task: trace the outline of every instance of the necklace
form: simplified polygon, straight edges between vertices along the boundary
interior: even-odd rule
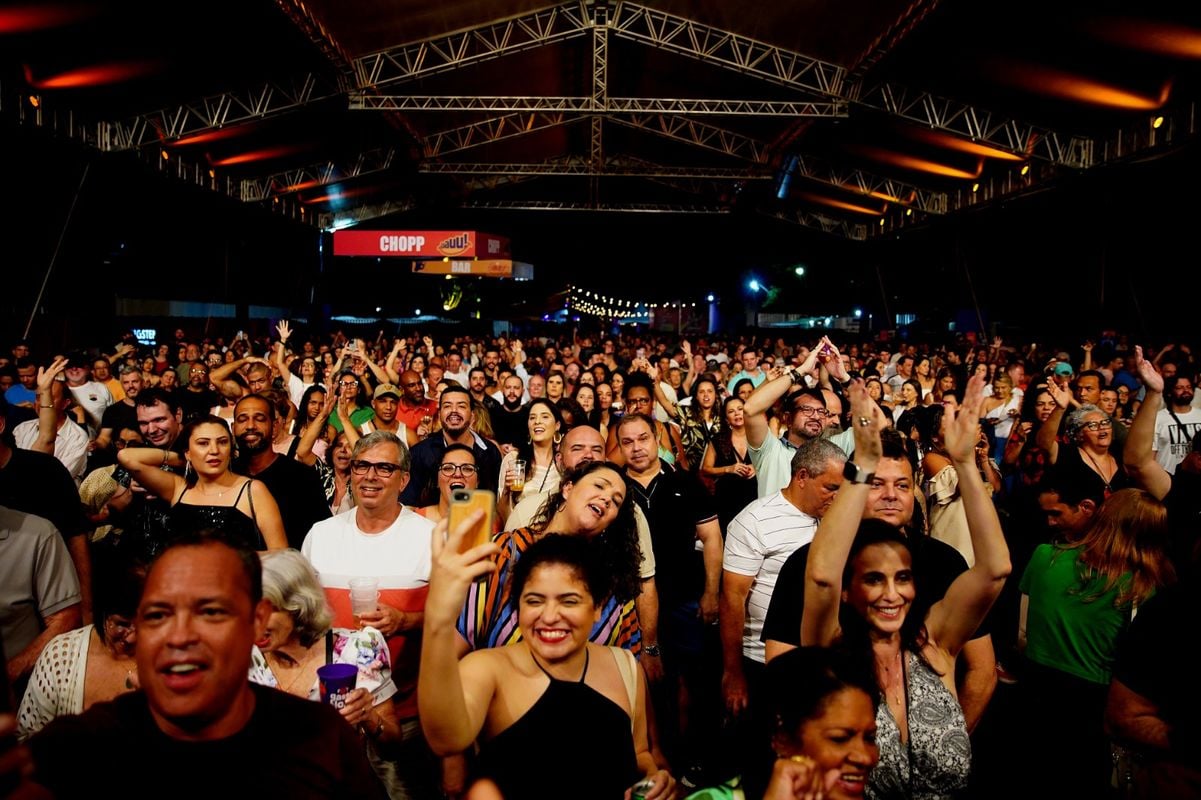
[[[1111,484],[1112,476],[1107,480],[1104,471],[1098,462],[1093,457],[1086,448],[1080,447],[1080,452],[1086,456],[1093,469],[1101,479],[1107,493],[1111,490]],[[1109,457],[1106,453],[1102,458]]]
[[[884,678],[882,682],[886,697],[890,704],[897,708],[904,708],[904,674],[902,660],[902,649],[899,647],[894,657],[889,659],[889,663],[882,663],[877,659],[878,667],[883,670]]]

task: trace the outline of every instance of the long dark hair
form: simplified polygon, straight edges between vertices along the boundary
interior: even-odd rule
[[[535,467],[534,451],[532,440],[528,435],[529,417],[535,406],[541,405],[546,407],[551,413],[561,435],[564,431],[562,416],[556,404],[545,398],[536,398],[527,405],[525,416],[527,435],[524,440],[517,443],[517,457],[526,461],[526,472],[525,476],[527,480],[532,477]],[[557,446],[557,442],[552,442],[552,453]],[[550,468],[554,468],[553,463]]]
[[[939,674],[923,655],[923,649],[928,640],[925,622],[931,603],[923,594],[915,576],[919,573],[916,558],[908,540],[897,528],[881,520],[868,519],[861,522],[844,567],[842,583],[844,591],[849,588],[854,575],[855,560],[866,548],[878,544],[901,546],[910,557],[910,568],[914,576],[915,597],[902,624],[900,632],[902,650],[914,652],[933,671]],[[839,615],[843,644],[855,651],[871,652],[870,626],[849,603],[841,603]]]
[[[743,402],[735,393],[722,401],[720,409],[720,425],[718,430],[711,440],[718,460],[729,463],[737,463],[739,457],[733,444],[731,427],[726,420],[729,406],[734,402]]]
[[[215,425],[223,429],[230,438],[230,459],[232,464],[234,449],[234,440],[232,432],[226,421],[220,417],[210,414],[194,416],[181,429],[178,440],[183,442],[185,449],[190,448],[190,440],[198,427],[205,425]],[[190,487],[195,485],[197,481],[197,474],[194,468],[185,470],[185,482]],[[227,471],[231,465],[227,464]]]
[[[641,590],[641,577],[640,568],[642,557],[633,508],[634,501],[627,486],[624,500],[615,519],[602,533],[595,537],[604,567],[612,575],[614,596],[623,603],[636,598]],[[563,489],[567,484],[577,484],[591,473],[601,469],[608,469],[625,479],[622,469],[613,463],[605,461],[590,461],[577,466],[562,477],[559,490],[551,494],[530,523],[530,529],[542,533],[565,501]]]

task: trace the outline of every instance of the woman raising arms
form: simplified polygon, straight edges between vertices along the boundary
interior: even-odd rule
[[[1009,556],[999,521],[974,462],[983,380],[975,376],[969,383],[959,415],[944,414],[942,437],[945,451],[961,475],[959,485],[976,560],[973,566],[955,579],[942,599],[932,605],[924,602],[913,583],[913,560],[907,541],[898,529],[880,520],[861,518],[881,453],[880,430],[886,425],[882,413],[868,398],[862,382],[855,380],[850,388],[855,437],[855,465],[870,476],[864,482],[844,480],[836,500],[822,520],[813,541],[807,566],[801,644],[828,646],[838,641],[852,651],[872,654],[882,700],[877,718],[881,761],[868,782],[869,797],[949,797],[966,784],[970,769],[970,746],[962,711],[956,698],[955,658],[986,616],[1011,571]]]
[[[430,593],[427,599],[418,693],[420,716],[428,744],[438,755],[458,754],[480,740],[479,777],[491,781],[507,797],[535,800],[565,797],[604,800],[626,796],[626,790],[642,778],[650,782],[642,797],[660,799],[673,797],[674,780],[656,765],[647,742],[646,685],[632,655],[623,649],[589,643],[589,635],[610,587],[592,542],[581,536],[549,535],[530,546],[513,572],[513,591],[524,639],[508,646],[482,649],[457,660],[456,618],[473,580],[491,573],[498,546],[489,543],[458,553],[471,521],[478,521],[481,512],[447,537],[445,521],[433,531]]]

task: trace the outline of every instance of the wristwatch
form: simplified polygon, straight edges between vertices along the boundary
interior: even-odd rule
[[[661,647],[657,644],[648,644],[643,647],[644,654],[653,657],[661,657]]]
[[[874,479],[875,473],[864,470],[852,461],[848,460],[845,464],[843,472],[843,477],[852,483],[861,484],[868,484]]]

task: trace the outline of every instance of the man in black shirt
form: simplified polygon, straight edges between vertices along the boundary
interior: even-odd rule
[[[250,796],[385,798],[352,725],[361,723],[362,711],[348,704],[341,715],[328,706],[249,684],[251,648],[273,609],[261,596],[261,570],[256,553],[227,543],[217,534],[182,537],[162,553],[150,570],[136,616],[139,640],[136,657],[140,689],[110,702],[96,704],[82,715],[58,718],[28,742],[35,769],[34,779],[62,798],[94,795],[96,776],[118,764],[129,764],[135,778],[121,790],[126,797],[159,797],[166,791],[179,797]]]
[[[277,503],[290,548],[300,549],[304,539],[314,524],[329,517],[330,513],[319,477],[314,469],[277,453],[272,448],[272,430],[275,419],[275,406],[265,397],[258,395],[246,395],[235,406],[232,430],[238,445],[238,456],[232,471],[263,481]]]

